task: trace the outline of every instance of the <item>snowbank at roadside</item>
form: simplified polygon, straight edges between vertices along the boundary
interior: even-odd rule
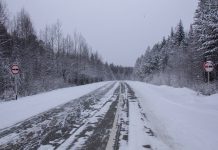
[[[24,97],[19,99],[16,101],[12,101],[0,103],[0,129],[7,127],[26,119],[32,116],[36,115],[40,113],[48,110],[57,106],[65,103],[72,100],[80,97],[106,84],[111,82],[98,82],[100,83],[95,83],[86,85],[67,88],[59,89],[44,93],[31,96]]]
[[[167,86],[157,86],[144,83],[140,82],[134,82],[128,81],[128,84],[133,88],[136,93],[146,114],[151,122],[153,128],[158,138],[162,140],[166,144],[174,150],[217,150],[218,146],[218,94],[207,96],[197,95],[197,93],[189,89],[185,88],[175,88]]]

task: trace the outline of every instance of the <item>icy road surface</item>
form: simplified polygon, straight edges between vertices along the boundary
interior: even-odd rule
[[[105,82],[70,88],[61,89],[46,93],[28,97],[15,101],[0,103],[0,128],[0,149],[12,149],[21,150],[26,149],[51,150],[55,149],[60,150],[130,150],[203,150],[217,150],[218,144],[218,94],[210,96],[199,96],[195,92],[185,88],[174,88],[166,86],[155,86],[139,82],[127,81],[125,82]]]

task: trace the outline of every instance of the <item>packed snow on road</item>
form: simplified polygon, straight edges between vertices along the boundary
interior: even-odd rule
[[[32,96],[21,98],[16,101],[4,102],[0,103],[0,149],[37,149],[41,150],[54,149],[91,149],[104,149],[109,150],[113,149],[128,150],[144,150],[148,149],[153,150],[216,150],[218,146],[218,94],[207,96],[200,95],[196,92],[186,88],[175,88],[167,86],[159,86],[133,81],[116,81],[114,82],[103,82],[81,86],[56,90],[49,92]]]

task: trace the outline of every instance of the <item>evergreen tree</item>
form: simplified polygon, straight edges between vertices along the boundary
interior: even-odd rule
[[[179,23],[177,26],[175,36],[175,44],[178,46],[180,46],[182,42],[183,42],[185,38],[185,34],[183,25],[181,19]]]

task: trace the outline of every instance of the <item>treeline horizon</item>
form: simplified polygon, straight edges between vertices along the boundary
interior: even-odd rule
[[[153,48],[148,47],[144,54],[139,57],[136,62],[134,69],[134,74],[136,79],[142,81],[159,85],[168,85],[176,87],[188,87],[198,91],[204,94],[210,94],[214,93],[218,91],[218,0],[198,0],[198,6],[195,13],[194,22],[190,26],[189,32],[185,32],[181,19],[178,24],[175,28],[171,28],[171,32],[168,37],[164,37],[161,42],[159,42],[152,47]],[[203,64],[207,61],[212,61],[214,64],[214,71],[209,73],[210,85],[206,84],[208,77],[208,73],[204,71]]]
[[[104,62],[98,52],[93,52],[92,48],[87,43],[84,37],[78,33],[74,33],[74,35],[64,35],[62,31],[61,23],[59,20],[54,24],[46,26],[44,30],[37,34],[28,12],[23,9],[11,20],[8,16],[7,6],[5,2],[1,0],[0,3],[0,100],[9,100],[15,97],[14,75],[11,73],[10,68],[12,64],[17,64],[20,68],[20,73],[18,76],[18,92],[19,96],[25,96],[64,87],[67,87],[75,85],[81,85],[101,81],[112,80],[131,79],[132,77],[133,67],[124,67]]]
[[[6,3],[2,0],[0,0],[0,100],[9,100],[13,99],[15,94],[14,77],[10,70],[10,66],[15,63],[19,65],[21,71],[18,77],[18,92],[19,96],[26,96],[59,88],[85,84],[102,81],[113,80],[126,80],[133,79],[159,85],[168,85],[176,87],[186,87],[191,88],[204,94],[210,94],[218,91],[218,12],[218,4],[217,0],[199,0],[198,8],[196,10],[194,20],[188,32],[184,31],[182,20],[181,19],[176,27],[171,28],[171,32],[168,37],[165,37],[151,48],[149,46],[145,52],[137,59],[134,67],[124,67],[104,62],[98,52],[93,51],[81,34],[76,32],[72,35],[64,35],[62,31],[61,22],[59,21],[51,25],[47,25],[43,30],[37,33],[33,26],[31,19],[28,13],[23,9],[12,19],[8,17],[8,12]],[[208,60],[213,61],[215,67],[213,72],[209,73],[210,81],[209,87],[206,83],[208,75],[203,68],[203,63]]]

